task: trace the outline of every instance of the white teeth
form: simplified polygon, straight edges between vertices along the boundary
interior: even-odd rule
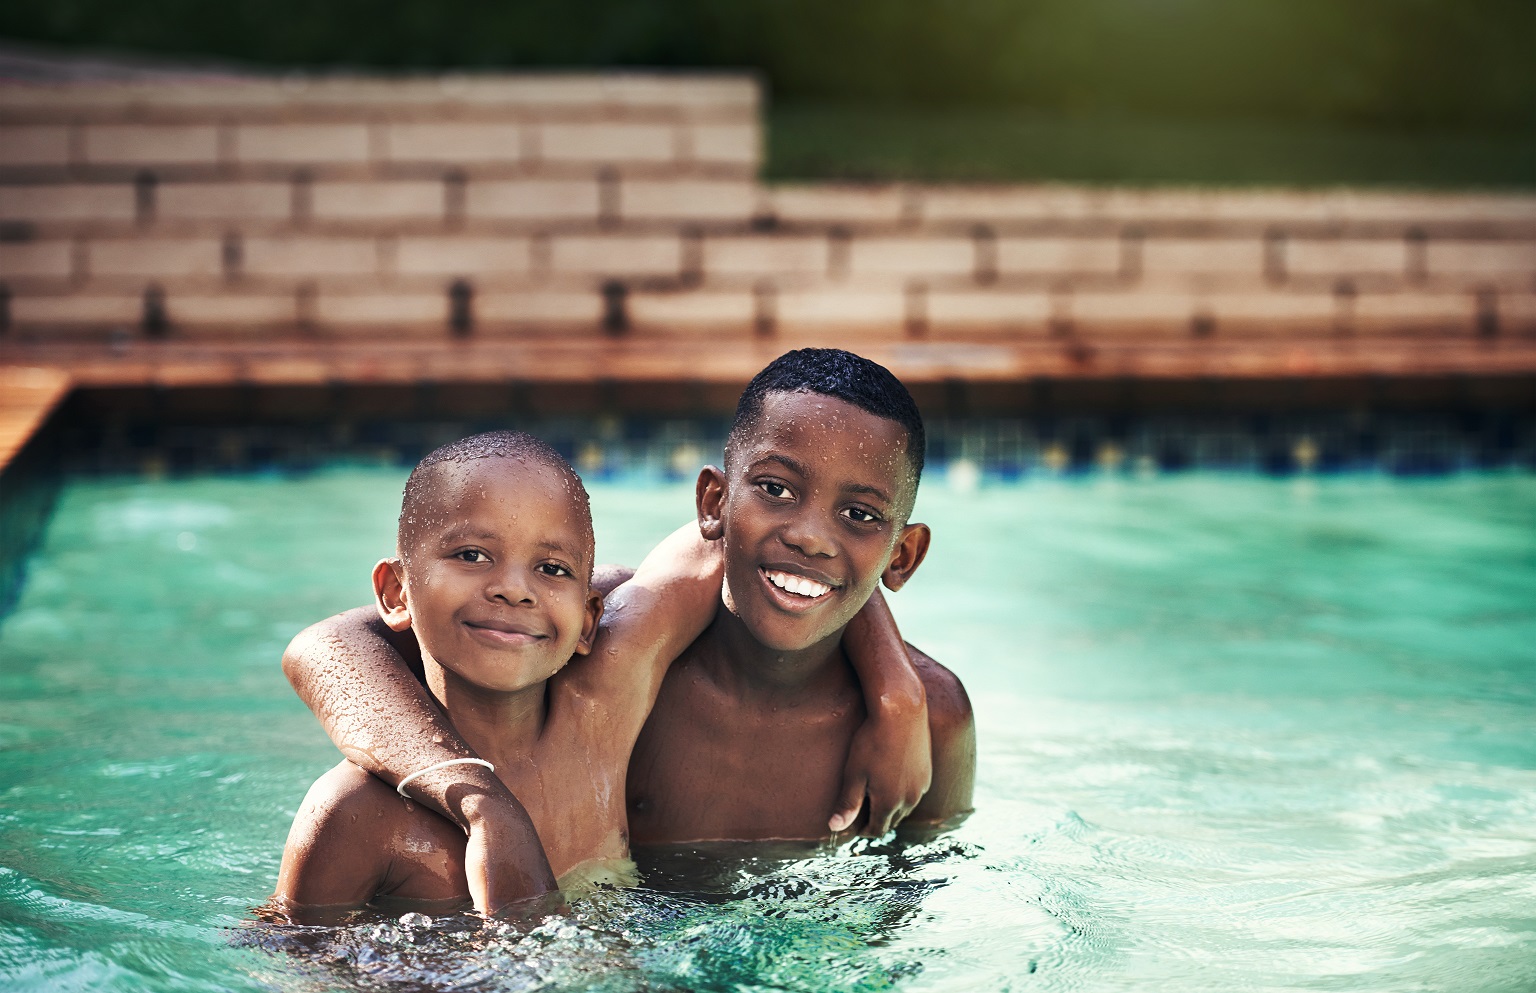
[[[821,596],[831,591],[831,586],[804,577],[782,572],[765,570],[765,574],[773,584],[792,593],[814,598]]]

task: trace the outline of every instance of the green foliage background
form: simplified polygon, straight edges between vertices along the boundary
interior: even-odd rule
[[[757,70],[771,93],[769,175],[928,176],[956,178],[1062,178],[1159,181],[1368,182],[1536,186],[1536,0],[219,0],[11,0],[0,4],[0,38],[156,55],[213,58],[266,67],[409,71],[629,66]]]
[[[72,45],[86,44],[162,53],[197,54],[270,64],[408,69],[633,65],[758,68],[779,99],[944,104],[1005,103],[1039,110],[1260,117],[1428,127],[1523,128],[1536,126],[1536,4],[1528,0],[585,0],[63,0],[0,4],[0,36]]]

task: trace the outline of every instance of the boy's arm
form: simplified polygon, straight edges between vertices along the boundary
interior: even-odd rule
[[[928,792],[933,771],[930,747],[929,718],[924,686],[882,595],[878,589],[845,630],[843,645],[861,683],[868,716],[851,743],[838,806],[829,821],[830,830],[838,833],[853,824],[868,795],[870,814],[862,833],[872,837],[882,836],[902,821]]]
[[[283,657],[283,669],[294,689],[320,720],[328,734],[349,760],[392,786],[411,773],[449,759],[475,757],[427,695],[406,661],[406,651],[420,664],[414,637],[397,635],[384,625],[373,608],[357,608],[310,627],[294,638]],[[459,825],[467,833],[466,872],[476,909],[491,914],[512,902],[553,890],[556,883],[535,829],[522,806],[493,773],[479,766],[455,765],[413,779],[407,790],[411,796]]]
[[[971,705],[964,687],[956,676],[923,652],[909,645],[908,651],[925,686],[932,740],[933,783],[931,787],[911,814],[907,823],[942,826],[971,811],[976,767],[976,735]]]
[[[655,700],[663,678],[672,661],[710,625],[719,607],[724,568],[720,543],[704,540],[696,523],[688,523],[661,541],[627,579],[607,596],[599,635],[588,658],[567,673],[568,687],[601,705],[610,716],[616,716],[615,732],[631,738],[637,735]]]

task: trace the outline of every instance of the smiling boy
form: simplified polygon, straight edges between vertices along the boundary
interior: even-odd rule
[[[838,646],[843,630],[883,583],[899,590],[919,567],[931,539],[927,525],[908,523],[921,471],[924,438],[921,417],[904,387],[884,368],[845,351],[810,349],[787,353],[760,373],[744,390],[726,446],[724,469],[705,468],[698,486],[699,515],[706,537],[723,541],[725,561],[724,605],[712,624],[670,667],[630,763],[630,830],[635,843],[814,838],[826,834],[824,811],[838,804],[842,763],[864,714],[859,684]],[[932,786],[909,816],[917,822],[942,822],[970,808],[976,748],[970,706],[959,680],[927,656],[907,646],[925,688],[932,744]]]
[[[718,604],[719,556],[696,538],[681,532],[658,547],[614,599],[616,615],[599,628],[604,598],[591,587],[593,536],[587,493],[571,468],[548,445],[522,433],[498,432],[469,438],[431,453],[412,473],[405,488],[395,558],[380,561],[372,572],[379,614],[392,631],[412,631],[420,647],[426,687],[461,736],[518,798],[537,831],[552,872],[569,888],[574,876],[628,880],[628,841],[623,795],[627,760],[666,663],[703,628]],[[293,920],[318,920],[368,903],[455,907],[472,899],[465,864],[466,838],[452,823],[404,800],[380,781],[345,760],[313,785],[290,832],[273,902]]]
[[[909,521],[923,462],[922,418],[906,389],[885,368],[839,349],[804,349],[781,356],[755,377],[741,397],[722,468],[706,467],[696,489],[700,533],[724,546],[724,606],[710,626],[682,652],[663,680],[652,711],[632,753],[628,778],[628,819],[636,843],[819,838],[848,825],[864,796],[864,782],[844,776],[845,767],[911,766],[890,750],[891,736],[862,734],[861,723],[877,724],[927,698],[925,734],[906,734],[905,746],[931,752],[932,786],[920,799],[883,799],[864,829],[878,835],[910,808],[915,819],[939,824],[970,809],[976,744],[969,703],[957,678],[924,654],[906,646],[917,672],[908,685],[862,686],[840,644],[846,628],[867,623],[861,611],[882,581],[894,591],[906,583],[927,553],[929,529]],[[285,672],[344,752],[394,781],[428,764],[473,752],[419,700],[420,691],[400,676],[414,645],[396,638],[386,645],[377,631],[343,615],[300,635],[284,657]],[[469,829],[471,844],[486,853],[488,889],[503,886],[504,845],[524,845],[513,802],[474,769],[458,766],[418,781],[419,794]]]

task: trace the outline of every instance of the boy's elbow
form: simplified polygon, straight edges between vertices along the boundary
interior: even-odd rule
[[[374,613],[370,607],[359,607],[322,620],[302,630],[292,638],[282,654],[281,665],[285,677],[296,692],[303,696],[312,674],[327,658],[334,657],[338,647],[347,643],[348,635],[367,625]]]

